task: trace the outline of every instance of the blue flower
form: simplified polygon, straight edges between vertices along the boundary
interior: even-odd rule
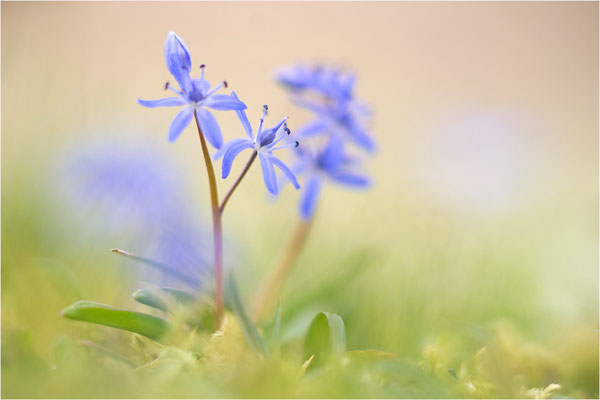
[[[298,93],[306,91],[313,91],[318,93],[331,99],[351,99],[353,96],[355,77],[351,74],[336,68],[327,68],[319,65],[312,67],[300,64],[296,64],[282,69],[276,74],[276,80],[293,91]]]
[[[112,245],[116,245],[162,263],[174,270],[189,277],[191,283],[201,285],[206,275],[211,269],[209,225],[204,224],[190,206],[185,176],[179,165],[151,146],[142,138],[124,141],[123,135],[118,135],[107,141],[106,136],[88,143],[70,146],[60,153],[58,176],[53,180],[60,183],[59,191],[63,199],[68,201],[68,211],[78,222],[85,221],[86,226],[77,228],[95,232],[110,239]],[[144,269],[144,278],[158,277],[152,270]],[[162,281],[169,277],[160,275]]]
[[[116,222],[123,223],[144,220],[155,220],[164,216],[169,204],[183,199],[176,198],[181,191],[177,189],[180,182],[168,160],[150,147],[144,146],[139,142],[118,140],[114,137],[108,145],[105,138],[101,141],[97,140],[70,149],[71,153],[64,157],[65,181],[67,188],[81,204],[93,205],[97,208],[107,210]]]
[[[169,32],[165,45],[165,58],[167,67],[178,83],[180,90],[173,87],[167,82],[164,89],[169,89],[179,96],[155,100],[136,100],[140,105],[151,108],[185,106],[176,116],[172,122],[169,131],[169,141],[175,141],[196,115],[203,133],[209,142],[217,149],[221,147],[223,142],[221,130],[214,116],[206,108],[217,110],[246,110],[246,105],[238,99],[224,94],[215,93],[222,88],[227,86],[226,81],[211,89],[210,84],[204,78],[204,65],[201,66],[201,77],[192,79],[190,75],[192,65],[189,50],[181,38],[173,32]]]
[[[304,138],[316,135],[334,135],[350,141],[368,151],[374,151],[375,144],[366,126],[370,112],[364,104],[354,96],[354,85],[356,81],[354,75],[335,68],[325,68],[320,66],[312,67],[296,65],[280,71],[276,77],[277,81],[291,90],[293,102],[315,113],[317,118],[307,124],[296,132],[298,138]]]
[[[355,188],[363,188],[369,186],[370,182],[369,178],[361,174],[356,172],[358,165],[358,160],[345,154],[345,147],[341,139],[333,136],[323,148],[316,151],[311,151],[305,147],[297,149],[296,153],[299,159],[299,161],[294,168],[295,173],[304,175],[306,184],[304,184],[300,201],[300,213],[302,217],[307,220],[311,218],[314,213],[320,192],[322,187],[325,182],[331,182]]]
[[[264,181],[269,192],[274,195],[278,195],[278,186],[274,166],[278,167],[287,177],[298,190],[300,187],[292,171],[286,166],[284,162],[275,156],[273,152],[280,149],[299,146],[297,141],[292,142],[286,141],[278,146],[275,146],[287,138],[290,133],[286,123],[288,118],[286,117],[281,120],[272,128],[263,130],[263,124],[267,114],[268,107],[263,105],[263,114],[254,137],[251,126],[245,111],[236,109],[236,113],[243,126],[248,138],[242,138],[234,139],[225,144],[215,155],[215,160],[223,156],[222,169],[222,178],[225,179],[230,173],[233,161],[243,150],[252,149],[257,153],[260,160]],[[235,92],[232,92],[232,97],[237,99]]]

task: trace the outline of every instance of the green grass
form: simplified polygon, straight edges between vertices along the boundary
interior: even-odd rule
[[[55,196],[23,175],[21,180],[11,179],[2,189],[2,397],[20,397],[448,397],[598,397],[598,291],[594,255],[580,252],[590,233],[570,220],[571,210],[565,205],[561,213],[540,209],[502,219],[478,220],[444,216],[443,212],[392,199],[381,202],[379,210],[360,217],[349,209],[334,210],[334,202],[343,197],[337,192],[322,205],[314,230],[282,297],[277,332],[274,315],[257,328],[269,349],[267,356],[248,344],[246,327],[233,306],[221,333],[215,335],[206,328],[190,329],[191,322],[206,314],[208,305],[179,306],[169,314],[136,302],[130,295],[140,287],[134,271],[144,271],[109,252],[126,233],[97,234],[89,222],[72,221]],[[245,248],[244,264],[236,265],[241,302],[248,302],[290,233],[280,221],[291,222],[288,211],[293,199],[284,197],[258,228],[251,217],[239,221],[254,237],[229,237]],[[62,318],[60,310],[81,299],[171,319],[175,329],[167,342],[161,344],[134,333]],[[318,312],[338,313],[345,327],[345,350],[306,365],[310,348],[320,353],[328,344],[310,337],[307,351],[306,335],[313,318]],[[560,243],[562,252],[548,250]],[[319,321],[318,332],[329,332]],[[560,389],[552,390],[552,383],[560,384]],[[244,207],[242,200],[231,207]]]

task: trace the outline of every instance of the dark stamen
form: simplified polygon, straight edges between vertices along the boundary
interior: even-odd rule
[[[285,130],[288,136],[289,135],[291,134],[291,130],[290,129],[286,127]]]
[[[227,81],[223,81],[224,88],[228,88],[228,84]]]
[[[201,64],[200,67],[200,69],[202,69],[206,67],[206,65],[205,64]]]
[[[267,105],[263,105],[264,110],[267,111],[268,111],[268,106]]]
[[[168,82],[165,82],[164,86],[164,90],[168,90],[168,89],[170,85],[171,84],[167,81]]]
[[[295,147],[298,147],[299,146],[299,142],[297,140],[295,143]]]

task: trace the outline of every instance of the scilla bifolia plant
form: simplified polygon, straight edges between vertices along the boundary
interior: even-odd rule
[[[373,152],[374,144],[365,127],[366,108],[354,96],[354,77],[337,69],[297,66],[278,74],[278,81],[290,90],[294,102],[312,111],[316,118],[293,134],[288,127],[286,116],[273,125],[267,123],[268,106],[262,106],[262,115],[254,129],[246,113],[246,106],[234,91],[230,94],[216,93],[228,87],[226,81],[212,88],[205,78],[205,65],[200,65],[200,78],[191,78],[192,62],[187,46],[179,36],[170,32],[165,43],[166,65],[179,87],[167,83],[164,89],[174,92],[177,96],[156,100],[137,100],[143,107],[182,107],[171,123],[168,135],[169,141],[174,142],[193,119],[197,129],[208,178],[212,213],[213,247],[214,302],[200,293],[191,293],[170,288],[140,289],[134,293],[134,299],[167,314],[166,318],[86,301],[78,302],[63,310],[63,315],[69,318],[113,327],[134,332],[159,342],[178,346],[175,331],[189,335],[223,330],[225,307],[233,311],[248,344],[264,356],[268,356],[268,347],[246,311],[232,276],[223,279],[223,240],[222,217],[228,202],[254,162],[258,157],[267,191],[277,196],[282,178],[288,181],[300,191],[300,223],[282,261],[265,281],[255,300],[253,319],[257,322],[278,296],[308,233],[322,187],[330,182],[353,187],[366,187],[370,180],[357,172],[360,162],[348,149],[355,145],[369,152]],[[306,337],[306,359],[318,354],[316,364],[322,363],[331,354],[345,352],[345,329],[342,319],[336,314],[320,313],[315,317]],[[252,152],[241,173],[223,198],[219,198],[213,162],[222,158],[221,176],[224,180],[229,176],[234,159],[245,149]],[[235,111],[247,136],[223,143],[222,134],[216,119],[209,110]],[[179,270],[147,258],[137,256],[124,250],[114,249],[118,253],[167,272]],[[173,317],[175,309],[186,308],[193,314],[200,306],[204,314],[187,319],[183,331]],[[291,151],[296,160],[290,169],[279,156],[280,151]],[[207,141],[217,150],[211,157]],[[276,327],[280,323],[278,307],[275,313]],[[276,168],[282,172],[278,180]],[[296,176],[305,178],[300,184]]]

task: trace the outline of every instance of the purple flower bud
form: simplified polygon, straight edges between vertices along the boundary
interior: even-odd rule
[[[180,37],[174,32],[170,32],[167,37],[165,44],[165,56],[166,64],[170,72],[174,75],[176,75],[175,69],[184,69],[189,75],[192,63],[190,53],[186,45]]]

